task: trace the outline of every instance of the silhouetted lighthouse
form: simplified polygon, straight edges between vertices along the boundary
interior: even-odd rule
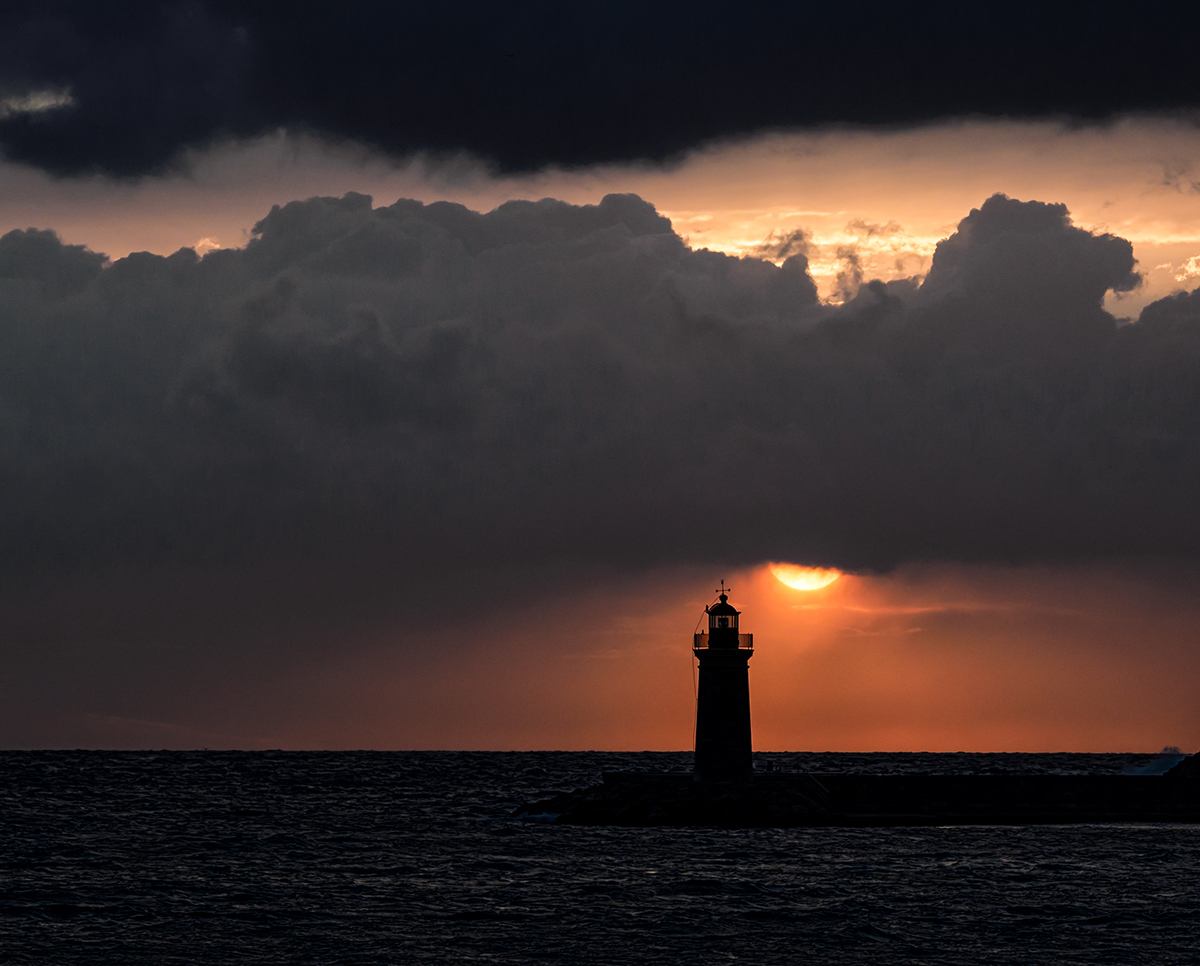
[[[727,602],[723,580],[718,602],[705,608],[708,619],[708,633],[695,634],[694,651],[699,663],[694,777],[696,781],[749,781],[752,774],[752,760],[748,673],[748,660],[753,654],[752,635],[739,633],[738,624],[739,611]]]

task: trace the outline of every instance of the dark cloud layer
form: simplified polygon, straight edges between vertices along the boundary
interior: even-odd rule
[[[65,175],[98,171],[130,176],[163,168],[186,146],[202,146],[214,138],[253,135],[282,126],[360,140],[392,153],[470,151],[509,171],[635,159],[666,159],[703,141],[773,128],[845,123],[905,124],[963,115],[1097,119],[1134,111],[1191,111],[1199,107],[1200,67],[1191,47],[1200,25],[1196,4],[1158,4],[1152,16],[1131,16],[1127,5],[1027,2],[997,5],[860,3],[851,8],[828,3],[750,4],[692,2],[574,4],[537,0],[507,5],[473,0],[452,4],[128,0],[119,4],[79,0],[15,0],[0,11],[0,100],[43,91],[70,93],[74,105],[44,112],[0,110],[0,147],[9,156]]]
[[[1063,206],[991,197],[938,247],[927,279],[867,284],[843,307],[821,304],[801,253],[779,265],[689,249],[647,202],[613,194],[596,206],[514,201],[484,215],[450,204],[402,201],[383,209],[354,194],[273,208],[245,250],[130,256],[113,264],[40,230],[0,237],[0,565],[11,581],[104,567],[291,566],[318,573],[358,561],[433,578],[458,573],[782,559],[877,570],[917,559],[1026,561],[1145,554],[1196,556],[1200,531],[1194,483],[1200,464],[1200,293],[1154,302],[1136,323],[1122,326],[1101,308],[1104,295],[1139,283],[1128,241],[1075,228]]]

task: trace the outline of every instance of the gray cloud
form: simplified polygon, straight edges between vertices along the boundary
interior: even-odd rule
[[[847,224],[847,230],[855,232],[868,238],[878,236],[887,237],[903,232],[903,227],[893,219],[885,224],[871,223],[861,219],[855,219]]]
[[[785,259],[796,254],[808,256],[811,252],[812,240],[811,233],[802,228],[798,228],[790,231],[782,232],[772,231],[768,237],[753,249],[752,254],[758,257],[775,260]]]
[[[471,568],[555,569],[567,563],[634,568],[691,561],[781,558],[853,568],[886,568],[911,559],[1036,560],[1131,554],[1196,554],[1200,521],[1189,487],[1200,458],[1200,310],[1194,294],[1153,303],[1136,325],[1122,327],[1101,308],[1105,292],[1138,285],[1129,242],[1072,227],[1064,206],[991,198],[940,245],[924,282],[864,283],[842,307],[819,302],[802,253],[780,264],[688,249],[650,205],[633,196],[610,196],[597,206],[515,201],[482,215],[453,204],[404,201],[376,210],[364,195],[273,208],[245,250],[131,256],[112,265],[45,232],[14,232],[0,239],[0,464],[8,497],[0,511],[3,569],[13,577],[107,566],[353,560],[431,575]]]

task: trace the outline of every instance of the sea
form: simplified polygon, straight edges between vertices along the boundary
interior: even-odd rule
[[[0,964],[443,964],[984,964],[1200,964],[1200,826],[1155,824],[857,829],[766,829],[574,827],[509,819],[516,806],[549,793],[594,783],[603,770],[687,771],[691,754],[564,752],[177,752],[50,751],[0,753]],[[755,756],[777,770],[968,773],[972,772],[1149,773],[1169,765],[1170,755],[880,754],[776,754]]]

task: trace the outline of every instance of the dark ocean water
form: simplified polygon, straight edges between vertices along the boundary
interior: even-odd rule
[[[0,963],[222,964],[227,963],[873,963],[1049,963],[1200,964],[1200,826],[1165,825],[752,830],[588,828],[514,822],[504,817],[523,800],[594,781],[604,768],[684,769],[691,756],[680,754],[536,753],[227,753],[0,752]],[[762,755],[815,770],[1119,772],[1154,766],[1149,755]]]

